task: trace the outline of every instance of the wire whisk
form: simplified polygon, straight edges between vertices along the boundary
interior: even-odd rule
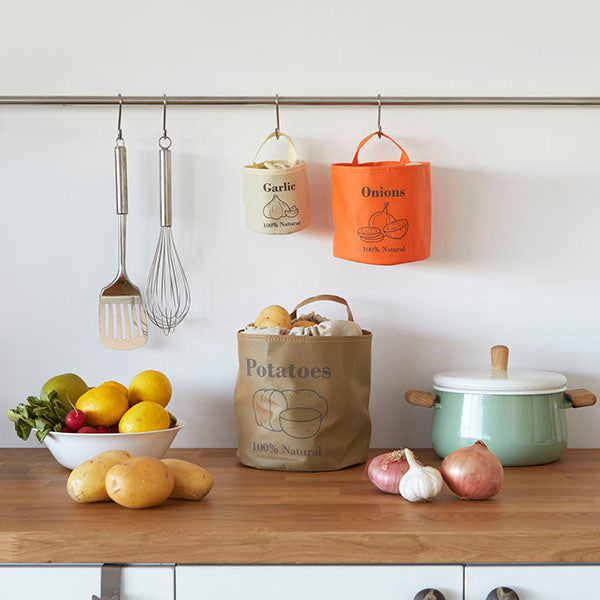
[[[163,107],[163,134],[159,140],[160,176],[160,234],[148,276],[146,294],[146,311],[149,319],[167,335],[183,320],[188,313],[191,302],[190,292],[188,282],[176,249],[172,234],[172,188],[170,139],[167,134],[166,125],[166,105],[167,101],[165,95]]]

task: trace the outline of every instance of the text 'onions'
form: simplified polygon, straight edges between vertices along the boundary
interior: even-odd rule
[[[399,484],[404,474],[408,471],[409,467],[404,450],[401,449],[379,455],[371,459],[367,464],[365,468],[365,472],[370,481],[378,488],[386,493],[399,494]]]
[[[448,455],[442,462],[441,471],[444,480],[450,489],[462,499],[486,499],[498,494],[501,489],[503,480],[503,468],[501,463],[482,441],[478,441],[471,446],[458,449]]]

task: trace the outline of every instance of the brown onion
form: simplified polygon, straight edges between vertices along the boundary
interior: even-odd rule
[[[471,446],[458,449],[446,456],[441,465],[441,472],[444,480],[450,489],[462,499],[486,499],[495,495],[501,490],[503,479],[503,468],[501,463],[498,459],[480,439]]]
[[[409,469],[409,465],[407,461],[404,449],[400,449],[379,455],[371,459],[365,467],[365,473],[370,481],[378,488],[386,493],[399,494],[399,483],[403,476]]]

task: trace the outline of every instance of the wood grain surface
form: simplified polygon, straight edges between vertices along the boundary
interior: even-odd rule
[[[67,563],[265,563],[463,563],[600,562],[600,450],[569,450],[559,462],[543,466],[505,469],[504,489],[497,498],[485,501],[460,501],[447,488],[431,503],[414,505],[397,496],[381,493],[362,477],[363,466],[328,473],[291,473],[255,470],[239,465],[232,449],[173,449],[167,455],[199,463],[215,476],[215,488],[203,502],[169,500],[154,509],[130,510],[111,503],[77,504],[68,497],[65,486],[69,471],[59,466],[45,449],[0,449],[0,562]],[[416,451],[422,461],[439,467],[440,462],[431,450]]]

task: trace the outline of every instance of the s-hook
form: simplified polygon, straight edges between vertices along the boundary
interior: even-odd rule
[[[379,93],[377,97],[378,105],[378,115],[377,128],[377,132],[378,138],[379,138],[383,137],[382,136],[381,113],[382,107],[381,95]]]
[[[118,114],[117,139],[116,139],[117,145],[120,145],[119,142],[123,143],[122,130],[121,124],[122,120],[122,110],[123,108],[122,95],[119,93],[117,97],[119,105]]]
[[[167,106],[167,97],[165,93],[163,96],[163,122],[162,120],[163,131],[162,135],[159,139],[159,146],[163,149],[167,149],[171,147],[172,141],[167,134],[166,120]]]
[[[275,96],[276,123],[275,131],[276,139],[280,139],[280,125],[279,104],[279,97],[277,93]]]

